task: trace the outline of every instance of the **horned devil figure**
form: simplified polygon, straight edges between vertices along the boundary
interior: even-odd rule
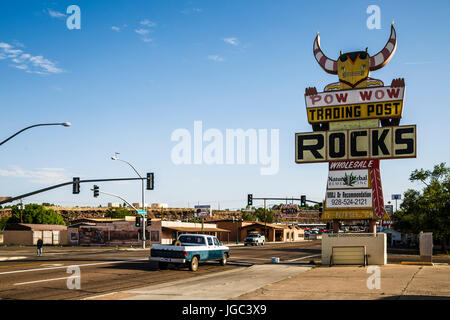
[[[328,73],[333,74],[337,74],[339,78],[339,82],[328,84],[323,91],[340,90],[378,86],[384,86],[383,82],[369,77],[370,71],[378,70],[386,65],[394,55],[397,46],[396,33],[392,23],[390,38],[382,50],[372,57],[368,54],[367,50],[345,53],[340,52],[340,55],[337,61],[328,58],[323,52],[320,47],[320,38],[318,33],[315,39],[313,47],[315,58],[321,67]]]

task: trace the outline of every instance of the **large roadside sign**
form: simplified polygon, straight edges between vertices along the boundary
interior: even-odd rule
[[[405,87],[377,87],[373,88],[368,88],[323,92],[305,96],[308,121],[310,124],[337,121],[368,119],[397,118],[401,118],[402,114],[404,93],[405,93]]]
[[[303,133],[296,133],[295,138],[296,145],[295,159],[296,163],[324,162],[340,160],[367,159],[416,158],[416,125],[409,125],[407,126],[400,126],[360,129],[351,129],[332,131],[322,131]]]
[[[208,215],[208,214],[211,215],[211,206],[209,205],[196,205],[194,206],[195,212],[195,216],[198,217],[204,217]]]

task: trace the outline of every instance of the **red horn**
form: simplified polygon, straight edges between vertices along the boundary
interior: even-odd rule
[[[390,37],[388,41],[382,50],[375,55],[370,58],[370,71],[373,71],[381,68],[385,66],[390,60],[393,56],[395,52],[397,45],[397,41],[395,28],[394,27],[392,23],[391,28],[391,32]]]
[[[318,33],[315,39],[313,46],[313,50],[315,58],[321,67],[328,73],[333,74],[337,74],[337,61],[330,59],[326,56],[324,54],[320,47],[320,38]]]

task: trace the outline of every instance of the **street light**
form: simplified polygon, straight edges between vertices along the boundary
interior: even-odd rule
[[[141,179],[142,183],[142,210],[145,210],[145,197],[144,184],[144,180],[137,170],[136,170],[132,164],[127,161],[120,159],[116,156],[120,153],[118,153],[116,151],[115,156],[111,157],[112,160],[115,160],[123,162],[129,165]],[[146,225],[145,221],[145,217],[144,216],[143,231],[143,242],[142,246],[145,250],[145,240],[146,242],[145,233],[145,225]]]
[[[69,122],[66,122],[62,123],[55,123],[39,124],[33,125],[25,128],[17,132],[13,135],[6,139],[1,142],[0,141],[0,145],[4,144],[5,143],[17,135],[26,130],[34,127],[41,126],[46,126],[59,125],[67,127],[70,127],[71,125],[71,123]]]

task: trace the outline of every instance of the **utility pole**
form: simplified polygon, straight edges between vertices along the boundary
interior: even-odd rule
[[[21,206],[20,215],[20,222],[23,223],[23,212],[24,208],[22,199],[20,199]]]
[[[265,224],[264,231],[265,237],[267,237],[266,224],[267,224],[266,221],[266,199],[264,199],[264,218]]]

